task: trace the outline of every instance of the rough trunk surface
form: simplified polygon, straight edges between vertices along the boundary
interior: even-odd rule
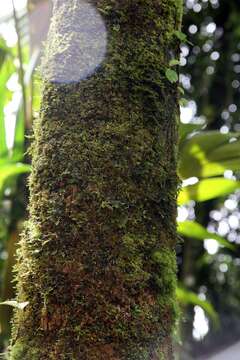
[[[181,0],[93,0],[88,2],[76,0],[63,1],[57,0],[54,5],[54,12],[44,61],[45,79],[40,119],[35,123],[35,138],[33,146],[33,166],[30,181],[30,195],[29,217],[20,244],[18,255],[17,275],[18,301],[30,301],[25,310],[18,310],[15,315],[10,360],[172,360],[171,332],[176,318],[175,288],[176,282],[176,265],[174,248],[176,243],[176,199],[178,180],[176,173],[176,156],[178,104],[177,86],[166,79],[165,72],[170,60],[178,56],[178,41],[174,31],[179,29],[181,18]],[[106,52],[101,62],[91,74],[77,70],[84,58],[90,68],[94,69],[94,62],[78,50],[83,49],[92,55],[85,42],[89,35],[79,36],[79,23],[83,21],[78,9],[84,3],[94,8],[88,8],[88,14],[96,14],[96,21],[86,18],[86,25],[92,36],[96,38],[96,54],[103,55],[97,34],[105,29],[107,36],[101,38],[106,42]],[[104,26],[98,23],[101,16]]]

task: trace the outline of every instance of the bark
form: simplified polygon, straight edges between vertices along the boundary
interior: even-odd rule
[[[30,216],[21,240],[17,269],[18,301],[29,301],[29,306],[15,313],[10,360],[62,360],[149,360],[172,359],[171,333],[176,319],[175,287],[176,283],[176,265],[174,248],[176,243],[176,200],[178,181],[176,173],[177,159],[176,155],[178,104],[177,85],[169,82],[164,75],[170,59],[178,56],[178,41],[173,32],[180,27],[182,1],[168,0],[93,0],[89,2],[56,0],[43,66],[45,78],[40,118],[35,124],[35,140],[33,146],[33,166],[30,181]]]

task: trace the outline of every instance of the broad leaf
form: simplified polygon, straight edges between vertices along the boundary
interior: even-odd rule
[[[17,176],[21,174],[30,172],[30,168],[31,169],[29,165],[20,163],[15,163],[17,164],[13,164],[5,165],[0,167],[0,197],[2,196],[6,186],[10,184],[8,183],[11,181]]]
[[[180,150],[180,157],[179,170],[180,176],[184,179],[194,176],[201,177],[207,177],[221,175],[228,169],[235,171],[240,169],[240,161],[236,162],[240,159],[240,148],[239,141],[231,142],[231,139],[240,137],[240,133],[221,134],[220,132],[214,131],[210,131],[208,132],[203,132],[195,134],[190,138],[181,143]]]
[[[179,128],[179,134],[180,142],[183,142],[186,138],[189,135],[193,133],[202,129],[203,125],[197,124],[186,124],[180,123]],[[180,147],[181,149],[181,145],[180,143]]]
[[[200,202],[208,200],[227,195],[231,193],[240,188],[240,181],[238,181],[222,178],[211,178],[209,179],[205,179],[198,182],[197,184],[188,186],[181,189],[178,198],[178,204],[181,205],[185,204],[192,200]]]
[[[222,237],[214,233],[208,231],[208,230],[198,223],[193,221],[185,221],[183,222],[179,222],[178,225],[178,233],[179,233],[184,236],[200,240],[204,240],[209,238],[211,239],[215,239],[220,245],[235,251],[236,247],[228,241]]]

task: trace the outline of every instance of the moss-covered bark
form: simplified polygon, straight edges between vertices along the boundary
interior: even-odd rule
[[[174,31],[179,28],[181,16],[181,1],[169,0],[91,0],[105,21],[108,34],[108,41],[106,57],[96,72],[81,82],[63,85],[45,81],[40,119],[35,124],[35,139],[33,147],[33,168],[30,180],[30,217],[20,244],[17,281],[19,301],[29,301],[29,306],[15,314],[10,360],[156,360],[172,358],[171,333],[176,317],[175,290],[176,280],[176,268],[174,248],[176,241],[176,197],[178,181],[176,170],[177,118],[178,114],[177,85],[169,83],[165,76],[165,71],[171,58],[176,57],[178,46]],[[60,27],[67,18],[63,16],[57,19]],[[69,8],[74,5],[78,6],[78,0],[70,0]],[[51,51],[46,55],[51,58]]]

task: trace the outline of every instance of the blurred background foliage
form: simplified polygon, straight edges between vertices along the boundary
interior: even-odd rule
[[[239,210],[240,192],[240,2],[236,0],[185,0],[183,33],[187,35],[187,40],[182,33],[180,69],[181,117],[179,132],[179,174],[182,180],[182,188],[179,193],[178,202],[178,232],[181,239],[176,249],[179,268],[179,286],[176,294],[181,305],[182,315],[177,336],[177,354],[180,359],[196,359],[213,353],[221,347],[226,347],[240,337],[240,286],[238,281],[240,274],[240,214]],[[40,5],[48,2],[44,0],[32,1],[27,4],[22,0],[15,12],[12,7],[8,15],[0,16],[0,231],[0,272],[1,302],[14,298],[12,267],[14,263],[16,248],[23,222],[27,215],[28,190],[26,185],[30,162],[27,152],[32,121],[38,114],[39,109],[40,87],[37,73],[35,69],[39,59],[41,43],[41,36],[36,36],[36,32],[47,31],[35,20],[32,24],[29,18]],[[11,313],[11,307],[0,306],[0,345],[3,352],[9,337]],[[32,42],[31,34],[35,34],[35,43]],[[231,333],[226,331],[231,325]]]

